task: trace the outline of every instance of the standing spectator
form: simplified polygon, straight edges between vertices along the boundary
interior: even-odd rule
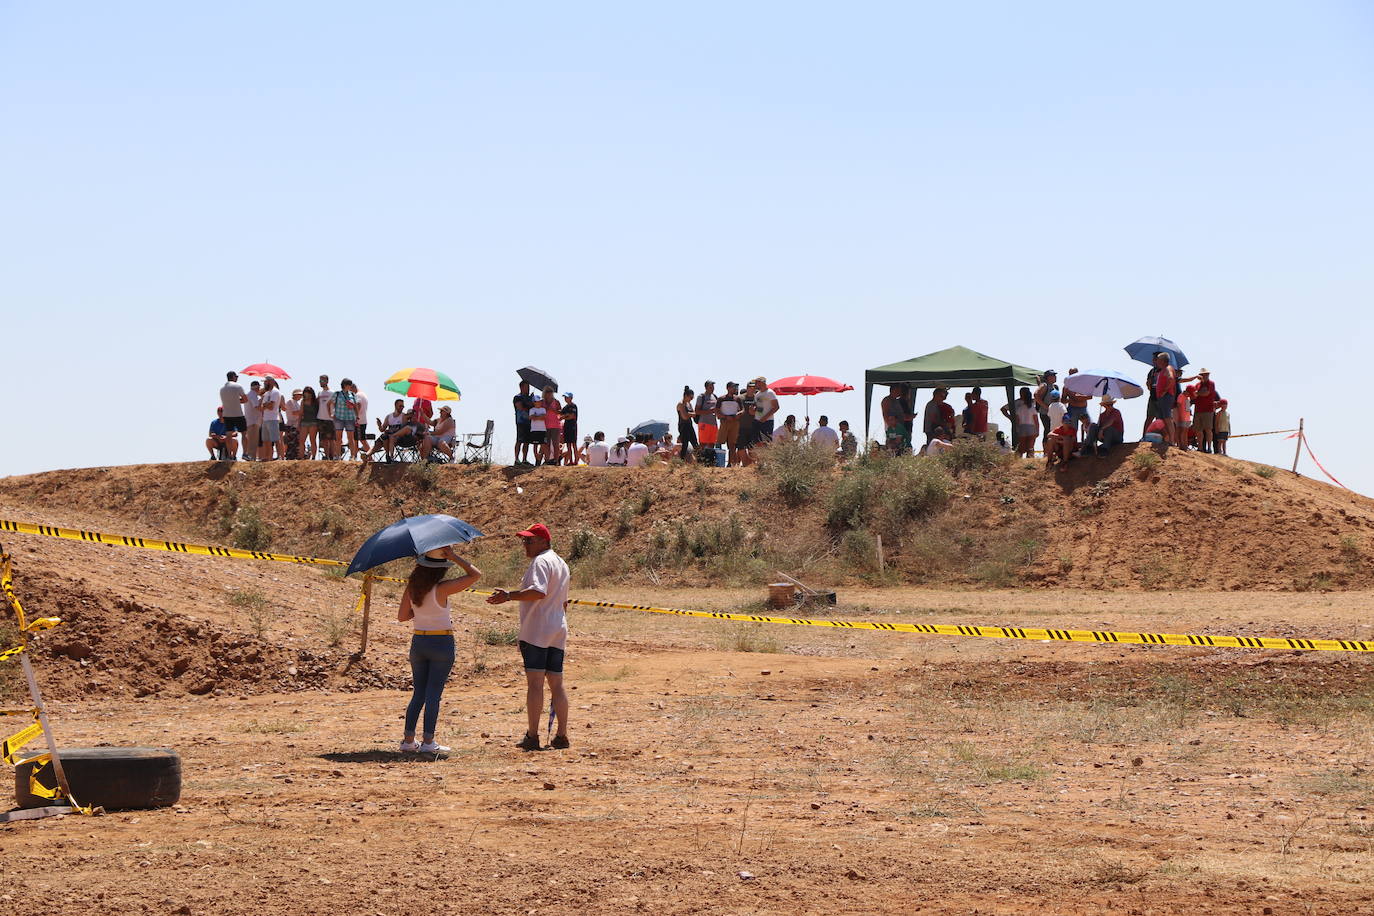
[[[693,450],[698,444],[693,423],[693,391],[688,387],[684,386],[681,401],[675,406],[678,420],[678,441],[680,448],[680,457],[684,460],[688,460],[691,456]]]
[[[532,400],[527,412],[529,424],[528,440],[533,449],[535,460],[533,466],[537,467],[543,464],[547,439],[546,415],[548,410],[543,406],[543,400]]]
[[[988,431],[988,403],[982,396],[982,387],[974,387],[967,397],[967,405],[964,433],[984,440]]]
[[[440,408],[438,419],[434,420],[432,432],[422,437],[419,452],[421,460],[427,461],[436,449],[452,461],[454,450],[454,443],[456,436],[456,424],[451,413],[451,409],[447,404]]]
[[[443,691],[455,659],[455,645],[449,601],[455,595],[475,585],[481,578],[481,571],[450,547],[443,548],[443,558],[420,556],[408,579],[398,611],[398,622],[411,622],[413,631],[409,654],[413,678],[413,694],[405,712],[403,740],[400,745],[401,752],[441,753],[450,750],[435,741],[439,708]],[[444,581],[445,572],[454,562],[463,567],[464,575],[456,579]],[[423,711],[422,743],[416,743],[416,728]]]
[[[488,603],[497,605],[513,601],[520,601],[519,644],[527,680],[527,730],[518,747],[524,750],[540,750],[539,725],[544,706],[544,683],[548,682],[558,728],[550,747],[556,749],[569,748],[568,727],[569,704],[563,676],[568,632],[565,611],[568,600],[569,570],[566,563],[551,548],[551,534],[544,524],[535,524],[520,532],[526,555],[532,561],[526,571],[519,591],[513,592],[498,589],[487,599]]]
[[[283,457],[281,442],[280,421],[282,398],[275,379],[269,375],[264,381],[259,407],[259,433],[261,444],[259,451],[259,460],[270,461],[274,459],[274,450],[278,458]]]
[[[1159,353],[1155,353],[1153,359],[1152,364],[1146,375],[1145,390],[1146,413],[1142,429],[1142,437],[1148,432],[1152,423],[1158,416],[1154,391],[1157,376],[1159,372],[1158,361]]]
[[[250,387],[244,409],[247,428],[244,438],[243,449],[243,456],[246,461],[257,461],[261,443],[260,434],[261,410],[261,383],[255,380],[250,383]]]
[[[530,384],[522,380],[519,384],[517,393],[512,399],[515,417],[516,435],[516,455],[515,466],[530,466],[529,455],[533,442],[531,436],[532,428],[529,412],[534,403],[534,399],[530,392]],[[536,458],[538,452],[536,447]]]
[[[1061,399],[1061,396],[1058,389],[1054,389],[1049,395],[1049,399],[1047,412],[1051,426],[1051,431],[1061,425],[1067,413],[1067,408]]]
[[[329,387],[329,379],[327,375],[320,375],[319,380],[320,388],[317,394],[319,405],[317,416],[319,423],[319,435],[324,456],[326,460],[335,460],[339,454],[339,440],[334,431],[333,413],[335,392]]]
[[[1066,405],[1066,416],[1079,427],[1080,434],[1085,433],[1091,422],[1088,406],[1092,396],[1085,394],[1080,394],[1069,389],[1066,383],[1061,392],[1061,401]],[[1072,367],[1068,373],[1068,377],[1076,374],[1078,370]]]
[[[1178,392],[1176,399],[1175,419],[1180,440],[1180,448],[1188,448],[1194,431],[1192,425],[1192,413],[1190,404],[1194,389],[1192,385]]]
[[[432,422],[434,415],[433,401],[417,396],[412,403],[411,408],[414,412],[414,416],[416,423],[427,428]]]
[[[1213,452],[1215,437],[1215,414],[1218,398],[1218,394],[1215,384],[1211,381],[1209,369],[1203,368],[1198,371],[1196,385],[1192,387],[1193,416],[1193,425],[1198,435],[1198,446],[1202,452]]]
[[[578,445],[578,406],[574,401],[574,393],[569,391],[562,394],[564,403],[560,411],[560,415],[562,423],[562,434],[565,445],[565,463],[569,466],[576,466],[579,462]]]
[[[768,385],[766,378],[760,375],[755,381],[756,389],[755,400],[756,440],[763,443],[771,441],[774,428],[774,418],[781,406],[777,395]]]
[[[592,467],[604,467],[608,465],[610,450],[605,441],[605,435],[603,431],[597,431],[594,435],[593,440],[586,448],[586,463]]]
[[[296,389],[292,391],[291,398],[284,403],[285,424],[283,428],[283,434],[286,450],[285,457],[290,460],[296,460],[300,458],[301,454],[300,450],[301,446],[300,431],[302,415],[301,399],[303,390]]]
[[[822,414],[818,420],[818,426],[810,435],[810,443],[832,456],[837,455],[841,440],[839,435],[833,428],[828,425],[828,416]]]
[[[1124,438],[1124,421],[1119,409],[1115,408],[1116,398],[1105,394],[1100,401],[1101,408],[1097,422],[1090,425],[1083,443],[1082,452],[1085,456],[1090,453],[1098,457],[1105,457],[1112,447],[1121,444]]]
[[[697,425],[697,435],[701,448],[714,450],[719,440],[718,434],[719,430],[718,426],[719,420],[717,413],[718,399],[715,393],[715,382],[707,379],[703,385],[703,392],[697,399],[692,412]]]
[[[756,426],[755,413],[757,390],[756,382],[750,380],[740,398],[739,429],[737,439],[738,465],[746,466],[752,463],[752,450],[756,436]]]
[[[360,458],[368,452],[368,439],[369,435],[368,424],[369,417],[367,396],[354,384],[352,390],[357,400],[357,419],[355,425],[355,436],[358,447],[357,457]]]
[[[226,383],[220,390],[221,405],[223,412],[223,418],[227,431],[246,434],[246,424],[244,406],[247,400],[245,390],[237,383],[238,376],[237,372],[229,371],[226,375]]]
[[[1227,399],[1217,399],[1214,420],[1214,437],[1217,454],[1224,456],[1228,454],[1227,448],[1231,430],[1231,425]]]
[[[1021,387],[1018,398],[1011,407],[1003,406],[1000,411],[1012,425],[1015,448],[1015,454],[1020,457],[1029,458],[1033,457],[1038,433],[1039,415],[1029,387]]]
[[[1046,443],[1051,432],[1058,423],[1052,423],[1048,408],[1051,402],[1051,395],[1057,396],[1057,372],[1050,368],[1042,374],[1040,383],[1036,389],[1034,399]]]
[[[737,460],[740,414],[741,409],[738,382],[727,381],[725,394],[718,397],[716,403],[716,415],[718,422],[717,438],[719,443],[724,445],[728,454],[727,465],[734,466]]]
[[[889,387],[889,394],[879,403],[884,423],[886,447],[895,455],[906,454],[911,445],[906,424],[910,418],[905,397],[907,388],[904,384],[899,383]]]
[[[1175,418],[1177,406],[1177,373],[1170,363],[1168,354],[1162,351],[1155,354],[1155,377],[1150,397],[1154,398],[1156,417],[1164,422],[1164,442],[1176,445],[1180,444]]]
[[[645,460],[649,454],[648,446],[641,439],[636,439],[630,442],[626,450],[626,456],[625,463],[627,467],[640,467],[644,466]]]
[[[238,444],[234,430],[230,429],[224,421],[224,407],[217,407],[217,417],[210,423],[208,437],[205,443],[211,460],[236,460]]]
[[[943,428],[947,434],[954,428],[955,415],[953,406],[947,403],[948,389],[943,387],[938,387],[933,390],[932,398],[927,404],[924,410],[923,421],[923,432],[927,444],[932,439],[937,428]]]
[[[839,452],[842,459],[847,461],[857,456],[857,439],[850,430],[850,424],[845,419],[839,422],[840,439]]]
[[[336,445],[338,457],[342,457],[343,439],[347,437],[350,458],[360,457],[356,431],[357,407],[356,391],[350,379],[344,377],[340,384],[340,389],[334,393],[332,417],[335,434],[338,441]]]
[[[544,459],[545,464],[560,465],[562,458],[562,429],[561,410],[554,389],[550,386],[546,386],[543,390],[542,405],[545,409],[546,442],[545,446]]]
[[[309,386],[304,386],[301,392],[300,417],[300,426],[304,437],[302,457],[307,460],[314,459],[319,448],[319,404],[314,389]]]

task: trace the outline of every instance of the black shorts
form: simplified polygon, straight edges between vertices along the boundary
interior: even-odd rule
[[[576,445],[578,430],[576,421],[564,421],[562,428],[562,441],[565,443],[572,443]]]
[[[519,646],[523,661],[523,665],[526,670],[541,671],[556,674],[563,673],[565,654],[565,650],[554,647],[538,647],[521,640]]]
[[[246,422],[246,418],[242,416],[236,417],[224,417],[222,418],[227,431],[231,432],[236,431],[240,433],[245,433],[247,428]]]
[[[528,437],[525,441],[531,444],[544,444],[546,441],[546,430],[530,430],[524,434]]]

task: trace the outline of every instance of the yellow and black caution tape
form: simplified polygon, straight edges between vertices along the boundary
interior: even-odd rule
[[[614,602],[570,599],[570,604],[589,607],[627,610],[706,619],[929,635],[1041,641],[1192,647],[1355,652],[1374,652],[1374,641],[1347,639],[1326,639],[1082,630],[976,625],[905,623],[802,618],[703,611]],[[202,555],[336,566],[347,566],[341,561],[310,557],[290,556],[201,545],[195,545],[11,521],[0,519],[0,530],[108,544]],[[373,580],[405,582],[397,577],[373,576]],[[468,589],[472,594],[491,595],[490,590]]]
[[[19,752],[23,747],[43,734],[43,730],[36,713],[34,713],[34,722],[0,742],[0,760],[7,764],[14,765]]]

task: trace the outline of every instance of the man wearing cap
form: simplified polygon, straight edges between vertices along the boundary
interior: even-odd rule
[[[244,389],[237,383],[238,373],[229,370],[226,374],[226,383],[220,390],[222,410],[222,418],[227,431],[245,434],[247,429],[245,418],[244,405],[247,399]]]
[[[703,393],[697,397],[692,413],[697,425],[697,436],[702,449],[714,449],[718,441],[718,417],[717,412],[718,400],[715,394],[715,382],[707,379],[703,384]]]
[[[549,747],[556,749],[568,748],[567,722],[569,704],[563,680],[567,628],[565,612],[568,599],[569,571],[567,564],[551,548],[551,534],[545,524],[539,523],[519,532],[526,555],[532,560],[523,577],[521,590],[513,592],[498,588],[486,601],[496,605],[519,600],[519,646],[527,679],[527,705],[528,727],[518,747],[524,750],[539,750],[539,722],[543,709],[545,680],[549,683],[558,731]]]
[[[755,423],[755,443],[767,444],[772,441],[774,428],[774,417],[781,406],[777,395],[768,385],[766,378],[760,375],[755,381],[756,392],[754,409]]]
[[[1218,393],[1215,385],[1210,379],[1209,369],[1203,368],[1198,371],[1195,385],[1189,386],[1190,398],[1193,405],[1193,427],[1197,434],[1199,450],[1212,453],[1215,449],[1214,435],[1215,427],[1215,411],[1218,399]]]
[[[1051,432],[1056,424],[1052,424],[1049,412],[1049,406],[1051,402],[1051,393],[1058,394],[1057,378],[1057,371],[1050,369],[1043,373],[1041,382],[1034,394],[1034,400],[1040,419],[1043,432],[1042,443],[1047,444]]]

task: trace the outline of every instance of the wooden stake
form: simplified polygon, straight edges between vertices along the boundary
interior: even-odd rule
[[[884,555],[881,535],[875,535],[877,551],[878,564],[880,573],[884,571],[885,566],[884,561]]]
[[[1304,420],[1300,417],[1299,427],[1297,433],[1297,443],[1295,449],[1295,454],[1292,471],[1297,474],[1297,467],[1303,443],[1304,433],[1303,429],[1304,425]]]
[[[27,651],[20,655],[21,665],[28,683],[31,696],[45,739],[58,785],[63,796],[69,803],[75,804],[79,803],[72,796],[46,714],[46,710]]]
[[[371,574],[366,574],[362,586],[364,601],[361,635],[361,645],[358,655],[363,655],[367,651],[369,640],[370,614],[373,578]]]

